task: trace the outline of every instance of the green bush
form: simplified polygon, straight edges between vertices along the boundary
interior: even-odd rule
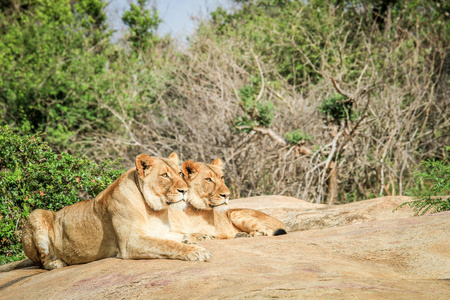
[[[20,135],[13,133],[9,126],[0,127],[0,264],[22,258],[24,255],[21,249],[20,236],[23,225],[30,212],[37,208],[55,211],[79,201],[86,197],[94,197],[108,186],[125,171],[117,166],[117,162],[109,161],[104,161],[99,165],[92,163],[88,158],[77,158],[65,153],[58,154],[53,152],[46,143],[43,143],[39,134],[31,135]]]
[[[342,121],[348,118],[351,122],[356,119],[356,115],[352,111],[352,103],[346,97],[339,94],[335,94],[330,97],[323,100],[318,108],[318,110],[322,113],[324,117],[327,122],[333,122],[338,124]]]
[[[415,196],[416,200],[410,202],[406,202],[400,205],[397,209],[407,205],[413,208],[417,216],[418,215],[422,215],[431,210],[432,213],[446,211],[450,210],[450,157],[448,156],[442,160],[438,160],[432,159],[423,161],[417,168],[414,177],[417,185],[426,185],[425,189],[420,189],[423,191]],[[450,151],[450,146],[446,147],[447,152]],[[420,171],[421,168],[424,171]]]
[[[122,21],[128,26],[130,30],[130,34],[128,38],[135,50],[144,49],[148,48],[152,45],[157,41],[157,37],[155,33],[159,25],[163,21],[158,17],[158,12],[154,9],[151,11],[144,8],[149,0],[138,0],[138,5],[132,3],[129,11],[126,11],[122,17]]]
[[[253,127],[255,127],[257,126],[257,122],[256,122],[248,116],[243,115],[235,118],[235,126],[238,127],[238,132],[251,132]]]
[[[36,0],[26,2],[22,6],[10,4],[10,8],[0,11],[0,112],[1,118],[0,125],[13,125],[20,129],[46,132],[48,141],[55,145],[65,147],[70,143],[69,138],[74,135],[101,128],[110,130],[109,122],[104,121],[111,113],[97,109],[96,94],[91,84],[94,78],[104,73],[107,62],[106,50],[110,47],[108,41],[110,34],[106,27],[106,14],[102,11],[107,4],[100,0],[82,0],[78,1],[60,0],[54,1]]]
[[[124,18],[130,27],[128,40],[135,51],[131,51],[110,42],[112,32],[107,27],[105,10],[106,1],[96,0],[81,0],[77,1],[63,0],[34,0],[16,8],[12,3],[0,11],[0,126],[7,125],[24,133],[39,131],[46,134],[45,139],[53,149],[74,151],[84,147],[85,143],[72,143],[83,138],[84,142],[92,140],[92,136],[112,133],[123,134],[123,126],[117,120],[117,111],[124,120],[140,111],[159,94],[158,86],[164,86],[164,72],[152,55],[136,55],[144,46],[152,45],[156,47],[156,38],[153,34],[160,21],[156,14],[133,4],[130,11],[125,13]],[[147,1],[140,0],[140,5]]]
[[[302,141],[311,141],[312,139],[313,138],[309,135],[297,129],[285,133],[285,140],[293,144],[297,144]]]
[[[273,102],[269,100],[260,100],[256,103],[257,97],[257,93],[258,84],[261,83],[254,79],[252,85],[246,85],[241,88],[239,92],[240,96],[241,96],[240,103],[241,108],[245,111],[245,115],[237,116],[235,119],[235,126],[240,127],[245,127],[239,130],[241,132],[247,132],[252,130],[247,127],[255,127],[257,126],[268,127],[272,124],[274,116],[275,107]]]

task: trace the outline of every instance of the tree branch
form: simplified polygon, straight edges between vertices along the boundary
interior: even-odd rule
[[[261,88],[259,93],[255,101],[255,106],[256,108],[256,103],[260,100],[263,94],[265,86],[264,79],[264,77],[262,69],[257,57],[252,50],[252,53],[256,62],[260,73],[261,81]]]
[[[348,98],[353,102],[355,101],[355,95],[352,94],[341,89],[340,87],[333,77],[330,77],[331,80],[334,86],[338,93]]]
[[[256,132],[260,133],[264,135],[267,135],[274,140],[279,143],[286,147],[287,143],[284,138],[283,138],[273,131],[272,129],[259,127],[243,126],[238,126],[234,125],[235,128],[239,130],[250,129]]]
[[[110,111],[117,119],[119,119],[124,126],[126,130],[126,131],[132,140],[135,144],[133,145],[137,145],[143,148],[148,152],[152,154],[152,155],[159,156],[159,154],[148,148],[139,141],[133,133],[132,130],[123,117],[116,111],[98,98],[97,99],[98,103],[103,107]]]
[[[268,128],[254,127],[253,126],[253,130],[262,134],[267,135],[274,140],[279,143],[286,147],[287,143],[281,136],[280,136],[272,130]]]

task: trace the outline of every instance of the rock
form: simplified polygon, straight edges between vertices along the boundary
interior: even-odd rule
[[[360,298],[369,299],[450,299],[450,212],[415,217],[410,209],[405,207],[392,214],[392,209],[410,198],[400,197],[387,197],[332,207],[310,203],[293,198],[277,196],[266,196],[235,200],[229,206],[255,208],[280,218],[288,224],[289,234],[280,236],[206,241],[200,243],[212,252],[213,256],[210,262],[190,262],[171,260],[124,260],[111,258],[52,271],[29,268],[0,274],[0,299],[7,299],[129,299],[192,299],[225,298],[230,299],[255,298],[313,298],[336,299]]]

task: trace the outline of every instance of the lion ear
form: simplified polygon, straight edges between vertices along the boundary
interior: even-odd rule
[[[185,180],[192,180],[198,174],[199,170],[199,165],[192,161],[184,161],[182,165],[182,172],[184,175]]]
[[[169,155],[168,159],[172,160],[178,167],[179,164],[179,160],[178,155],[174,152],[173,152]]]
[[[150,168],[153,163],[153,160],[149,155],[145,154],[141,154],[136,157],[136,168],[140,177],[143,178],[145,177],[145,173],[144,171]]]
[[[212,165],[219,166],[217,167],[221,168],[223,167],[223,163],[221,159],[220,158],[216,158],[211,164]]]

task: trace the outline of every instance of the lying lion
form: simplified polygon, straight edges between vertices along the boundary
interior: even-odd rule
[[[182,172],[189,187],[187,201],[189,205],[185,211],[176,211],[169,209],[170,219],[172,230],[176,232],[189,234],[193,235],[196,239],[228,239],[243,236],[254,236],[261,235],[270,236],[286,234],[286,227],[282,222],[266,214],[256,210],[248,209],[228,209],[229,190],[225,184],[222,172],[222,163],[220,159],[216,159],[210,164],[200,163],[196,163],[192,161],[187,161],[182,164]]]
[[[85,263],[109,257],[118,257],[124,259],[139,259],[166,258],[196,261],[207,261],[211,256],[210,252],[200,246],[183,244],[172,239],[182,240],[182,235],[171,233],[167,207],[183,209],[188,186],[180,176],[177,154],[173,153],[166,159],[142,154],[136,157],[136,166],[125,173],[94,199],[82,201],[55,212],[37,209],[31,213],[24,227],[22,240],[25,253],[30,260],[48,270],[60,268],[69,265]],[[6,271],[31,264],[23,261],[2,266],[1,271]]]

